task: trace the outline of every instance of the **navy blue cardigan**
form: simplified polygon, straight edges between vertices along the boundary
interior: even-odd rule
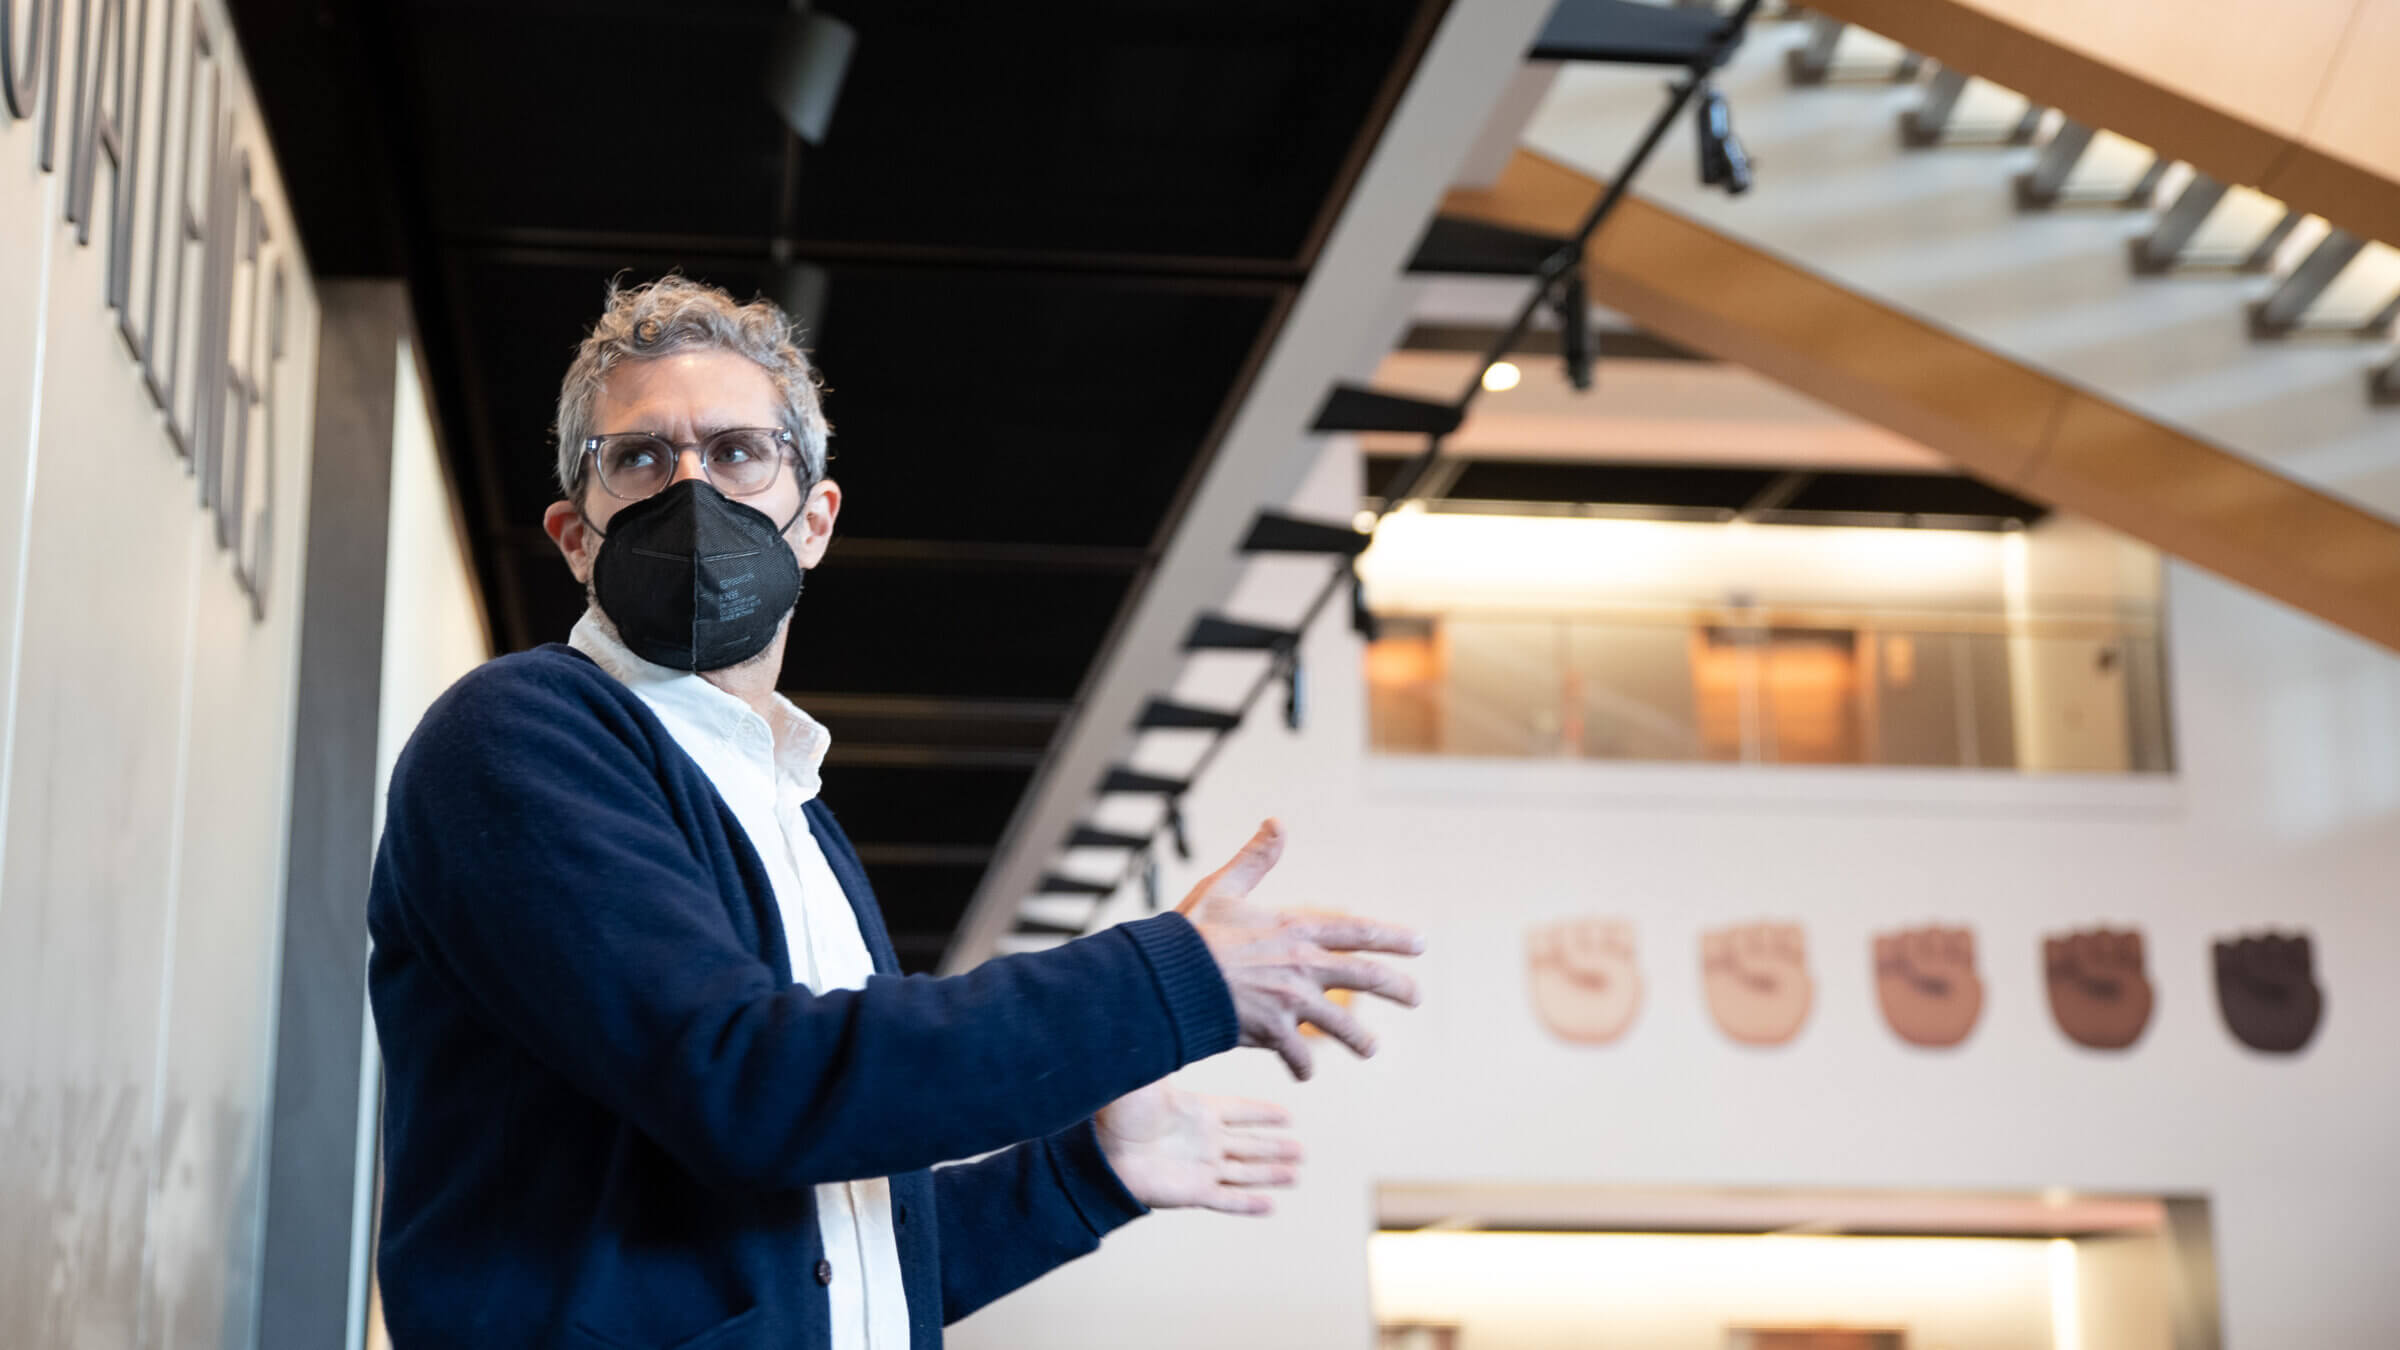
[[[395,767],[369,903],[370,996],[387,1070],[379,1278],[395,1350],[783,1350],[831,1343],[813,1183],[890,1176],[914,1350],[938,1348],[943,1325],[1097,1246],[1102,1234],[1144,1212],[1100,1155],[1089,1116],[1109,1100],[1236,1043],[1232,1001],[1197,931],[1173,913],[1131,923],[1038,954],[999,958],[957,978],[902,977],[857,856],[820,800],[807,816],[857,915],[879,973],[861,990],[816,995],[795,983],[770,883],[754,850],[711,784],[639,698],[572,648],[556,645],[495,660],[464,678],[431,708]]]

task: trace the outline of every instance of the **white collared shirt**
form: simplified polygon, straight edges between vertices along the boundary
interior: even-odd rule
[[[639,696],[707,776],[737,819],[769,874],[796,981],[816,992],[862,988],[874,969],[853,909],[807,822],[803,806],[816,795],[831,735],[824,727],[778,694],[774,728],[749,705],[699,676],[651,663],[632,653],[595,606],[576,624],[568,641]],[[886,1178],[818,1184],[814,1189],[822,1243],[833,1277],[828,1287],[833,1350],[908,1350],[909,1321]]]

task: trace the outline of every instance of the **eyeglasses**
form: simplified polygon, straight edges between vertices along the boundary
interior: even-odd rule
[[[595,467],[600,487],[613,497],[629,501],[645,499],[664,489],[674,478],[681,451],[688,445],[698,445],[704,479],[726,496],[739,497],[761,493],[775,482],[784,460],[795,457],[792,432],[784,428],[730,428],[713,433],[701,442],[676,443],[651,433],[631,432],[588,437],[581,448]]]

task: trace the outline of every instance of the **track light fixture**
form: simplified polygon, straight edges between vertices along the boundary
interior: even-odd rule
[[[1285,720],[1288,729],[1296,733],[1302,729],[1304,720],[1304,679],[1299,651],[1296,646],[1287,649],[1279,663],[1279,672],[1285,683]]]
[[[1750,159],[1733,130],[1729,105],[1721,91],[1711,83],[1703,85],[1695,102],[1695,115],[1698,137],[1700,178],[1703,185],[1721,187],[1731,195],[1739,195],[1749,188],[1752,180]]]
[[[1162,908],[1160,869],[1158,861],[1154,854],[1145,854],[1142,875],[1143,892],[1146,911],[1151,914],[1157,914]]]
[[[1554,312],[1559,323],[1561,352],[1568,381],[1579,391],[1590,391],[1595,381],[1595,368],[1587,288],[1579,267],[1569,273],[1552,302]]]
[[[1180,798],[1179,794],[1166,798],[1164,823],[1176,855],[1180,861],[1189,862],[1193,858]]]
[[[1354,561],[1350,568],[1350,603],[1352,628],[1364,641],[1373,642],[1380,637],[1380,622],[1368,605],[1364,592],[1363,579],[1359,576]]]

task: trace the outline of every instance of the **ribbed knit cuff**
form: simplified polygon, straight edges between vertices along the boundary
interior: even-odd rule
[[[1089,1118],[1044,1140],[1043,1145],[1061,1188],[1096,1239],[1151,1211],[1123,1185],[1097,1142],[1095,1123]]]
[[[1179,1065],[1187,1065],[1233,1048],[1239,1040],[1239,1026],[1231,994],[1216,962],[1196,928],[1181,914],[1172,911],[1120,925],[1148,962],[1176,1033]]]

